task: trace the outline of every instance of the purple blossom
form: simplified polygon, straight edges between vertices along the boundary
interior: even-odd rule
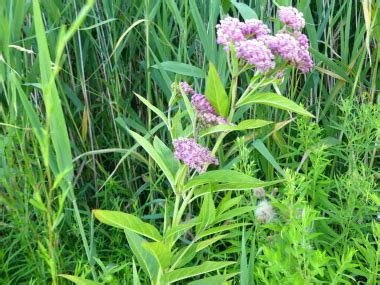
[[[254,39],[243,41],[236,43],[236,54],[238,58],[242,58],[250,64],[254,65],[259,72],[266,72],[270,69],[275,67],[274,55],[270,49],[266,46],[264,42]]]
[[[216,125],[224,125],[228,124],[227,120],[224,118],[217,115],[215,115],[211,113],[198,113],[198,119],[201,125],[205,127],[208,127]]]
[[[173,141],[174,149],[174,155],[176,159],[181,160],[192,169],[194,169],[200,173],[205,172],[208,164],[218,165],[219,163],[218,159],[215,158],[207,148],[200,145],[194,139],[180,138]]]
[[[224,118],[219,116],[214,109],[211,104],[203,94],[202,94],[197,93],[192,96],[191,101],[192,106],[193,106],[196,111],[198,118],[198,119],[202,126],[208,127],[210,126],[222,124],[227,124],[227,120]]]
[[[296,8],[292,7],[287,7],[281,6],[278,13],[280,21],[289,27],[295,30],[296,31],[300,31],[305,25],[305,21],[303,15],[303,13],[298,11]]]
[[[178,85],[178,87],[182,89],[186,94],[193,95],[196,93],[194,89],[186,82],[179,82]]]
[[[268,35],[260,37],[261,42],[262,41],[269,47],[273,54],[278,55],[282,58],[287,61],[292,65],[301,70],[301,72],[309,72],[313,66],[313,62],[308,50],[309,43],[307,38],[304,34],[298,33],[292,34],[285,32],[280,32],[274,36]]]
[[[292,62],[296,60],[298,55],[298,51],[300,47],[300,45],[298,41],[291,35],[287,33],[277,33],[276,36],[270,36],[262,37],[261,40],[263,40],[268,46],[273,53],[279,55],[284,59]]]
[[[203,94],[197,93],[192,96],[191,101],[192,106],[194,107],[197,113],[210,113],[216,115],[216,111],[215,110],[211,104],[206,98]]]
[[[308,72],[312,69],[313,65],[313,61],[307,49],[300,49],[298,54],[298,58],[296,62],[295,61],[295,65],[301,72],[305,73]]]
[[[306,35],[301,33],[295,33],[297,40],[302,47],[306,49],[310,48],[309,47],[309,41]]]
[[[221,23],[216,25],[217,31],[217,44],[220,44],[225,46],[225,50],[229,50],[231,42],[234,43],[241,41],[246,39],[245,38],[242,29],[243,25],[244,24],[237,19],[237,18],[228,17],[224,19],[219,22]]]
[[[266,35],[270,33],[270,29],[260,20],[255,19],[251,19],[245,21],[241,28],[243,35],[246,37],[255,39],[261,36]]]

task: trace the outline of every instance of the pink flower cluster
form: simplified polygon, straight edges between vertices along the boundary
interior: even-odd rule
[[[177,85],[187,94],[192,95],[191,99],[191,103],[195,110],[200,124],[205,127],[222,124],[227,124],[227,120],[224,118],[219,116],[211,104],[203,94],[197,93],[190,86],[187,82],[181,82]]]
[[[219,163],[218,159],[213,156],[209,150],[196,142],[195,139],[187,138],[181,138],[173,140],[174,150],[174,155],[176,159],[181,160],[192,169],[194,169],[200,173],[205,172],[208,164],[218,165]]]
[[[287,7],[281,6],[278,13],[280,21],[289,27],[296,31],[300,31],[305,25],[305,21],[303,15],[303,13],[298,11],[296,8],[292,7]]]
[[[179,82],[178,85],[178,87],[182,89],[186,94],[194,95],[196,93],[194,89],[186,82]]]
[[[280,21],[285,24],[284,29],[279,32],[275,35],[270,35],[270,30],[261,20],[248,20],[242,23],[238,19],[229,17],[221,21],[217,26],[217,43],[224,45],[225,49],[229,50],[231,43],[235,47],[237,57],[243,59],[247,62],[255,67],[258,72],[266,73],[271,69],[275,69],[275,56],[278,56],[303,72],[309,72],[313,66],[313,62],[308,50],[309,46],[308,37],[300,32],[305,25],[303,14],[293,7],[280,7],[279,12]],[[290,30],[286,29],[286,27],[290,28]]]
[[[246,60],[250,64],[254,65],[257,71],[264,73],[275,67],[275,60],[274,62],[275,57],[270,49],[266,46],[264,42],[259,40],[253,39],[249,39],[251,40],[241,41],[236,43],[236,55],[238,58],[242,58]]]

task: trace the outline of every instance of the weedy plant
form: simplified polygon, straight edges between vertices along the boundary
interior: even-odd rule
[[[274,122],[256,119],[239,120],[255,103],[271,106],[313,118],[313,115],[289,99],[279,94],[268,91],[281,80],[282,73],[289,68],[295,68],[307,73],[312,67],[312,61],[308,51],[308,39],[301,31],[305,24],[302,13],[291,7],[280,7],[279,18],[284,27],[275,35],[270,35],[270,30],[261,20],[249,20],[242,22],[235,18],[226,18],[217,25],[217,43],[223,45],[226,52],[231,81],[227,93],[214,65],[210,63],[207,77],[205,95],[198,93],[186,82],[174,83],[167,115],[141,96],[136,95],[147,107],[161,119],[167,128],[174,147],[174,152],[161,140],[156,136],[152,143],[139,134],[129,129],[128,133],[132,136],[157,164],[165,176],[170,190],[174,195],[174,201],[167,199],[164,206],[164,219],[160,228],[144,222],[137,216],[119,211],[93,210],[94,216],[103,223],[124,230],[130,247],[138,263],[153,284],[169,284],[210,272],[220,270],[233,264],[235,261],[207,261],[195,266],[185,267],[198,254],[218,242],[223,243],[230,231],[239,227],[251,227],[251,223],[229,223],[233,219],[254,210],[255,206],[236,207],[241,198],[237,197],[232,199],[230,194],[223,197],[219,192],[259,189],[276,184],[280,181],[261,181],[248,173],[232,170],[221,163],[222,154],[218,156],[223,140],[229,132],[248,130],[264,127]],[[274,209],[270,202],[264,199],[258,205],[255,212],[259,222],[264,223],[270,222],[275,216]],[[254,75],[247,86],[239,86],[239,75],[252,70]],[[211,280],[227,280],[238,273],[231,273],[207,277],[201,282],[211,282]],[[191,213],[188,206],[196,202],[202,198],[199,212]],[[220,195],[221,201],[216,205],[214,201],[214,195]],[[212,165],[220,165],[218,170],[208,170]],[[135,273],[134,279],[137,285],[140,279]],[[175,109],[177,114],[171,116]],[[207,146],[213,146],[211,151]]]
[[[240,0],[89,1],[85,0],[7,0],[0,3],[0,283],[5,284],[131,284],[172,283],[177,284],[379,284],[380,228],[378,185],[379,171],[379,109],[380,1]],[[288,8],[277,14],[278,7],[293,5],[303,12],[310,47],[301,32],[303,20],[298,11]],[[116,228],[97,222],[90,209],[114,209],[122,212],[93,211],[114,224]],[[314,114],[313,118],[293,102],[301,102]],[[311,63],[308,51],[313,55],[314,67],[308,73]],[[258,18],[270,26],[274,34],[260,22]],[[225,14],[247,20],[242,22]]]

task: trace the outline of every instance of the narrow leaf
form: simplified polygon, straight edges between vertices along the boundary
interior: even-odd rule
[[[261,104],[270,106],[296,113],[310,117],[314,117],[312,114],[292,101],[283,96],[279,95],[275,93],[253,93],[244,98],[237,103],[239,107],[244,105],[251,104]]]
[[[215,109],[218,114],[224,117],[228,116],[229,108],[229,99],[227,94],[222,83],[218,73],[214,65],[210,61],[209,65],[209,69],[207,78],[205,95]]]
[[[101,210],[93,210],[94,216],[101,222],[114,227],[122,229],[131,231],[135,233],[140,234],[153,240],[158,241],[163,240],[159,232],[155,227],[150,224],[144,222],[139,218],[127,213],[117,211]]]
[[[171,72],[183,75],[201,78],[205,78],[205,72],[201,69],[192,65],[178,62],[170,61],[166,61],[153,65],[152,68],[161,69]]]
[[[175,270],[171,272],[166,273],[163,277],[163,281],[167,283],[171,283],[185,279],[189,278],[190,277],[196,276],[213,271],[229,266],[235,263],[236,262],[215,262],[207,261],[202,264],[198,266],[188,267]]]

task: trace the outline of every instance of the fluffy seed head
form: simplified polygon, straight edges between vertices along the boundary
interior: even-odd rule
[[[275,212],[273,207],[268,200],[267,201],[266,199],[259,202],[256,209],[255,210],[255,215],[257,219],[260,223],[267,223],[274,219],[275,215]]]
[[[264,188],[262,187],[257,187],[259,188],[254,188],[253,191],[255,197],[259,199],[261,199],[265,197],[266,196],[266,192]]]
[[[173,141],[174,149],[174,155],[176,159],[181,160],[192,169],[194,169],[200,173],[205,172],[207,164],[212,164],[219,165],[218,159],[215,158],[207,148],[202,146],[195,141],[195,139],[180,138]]]

